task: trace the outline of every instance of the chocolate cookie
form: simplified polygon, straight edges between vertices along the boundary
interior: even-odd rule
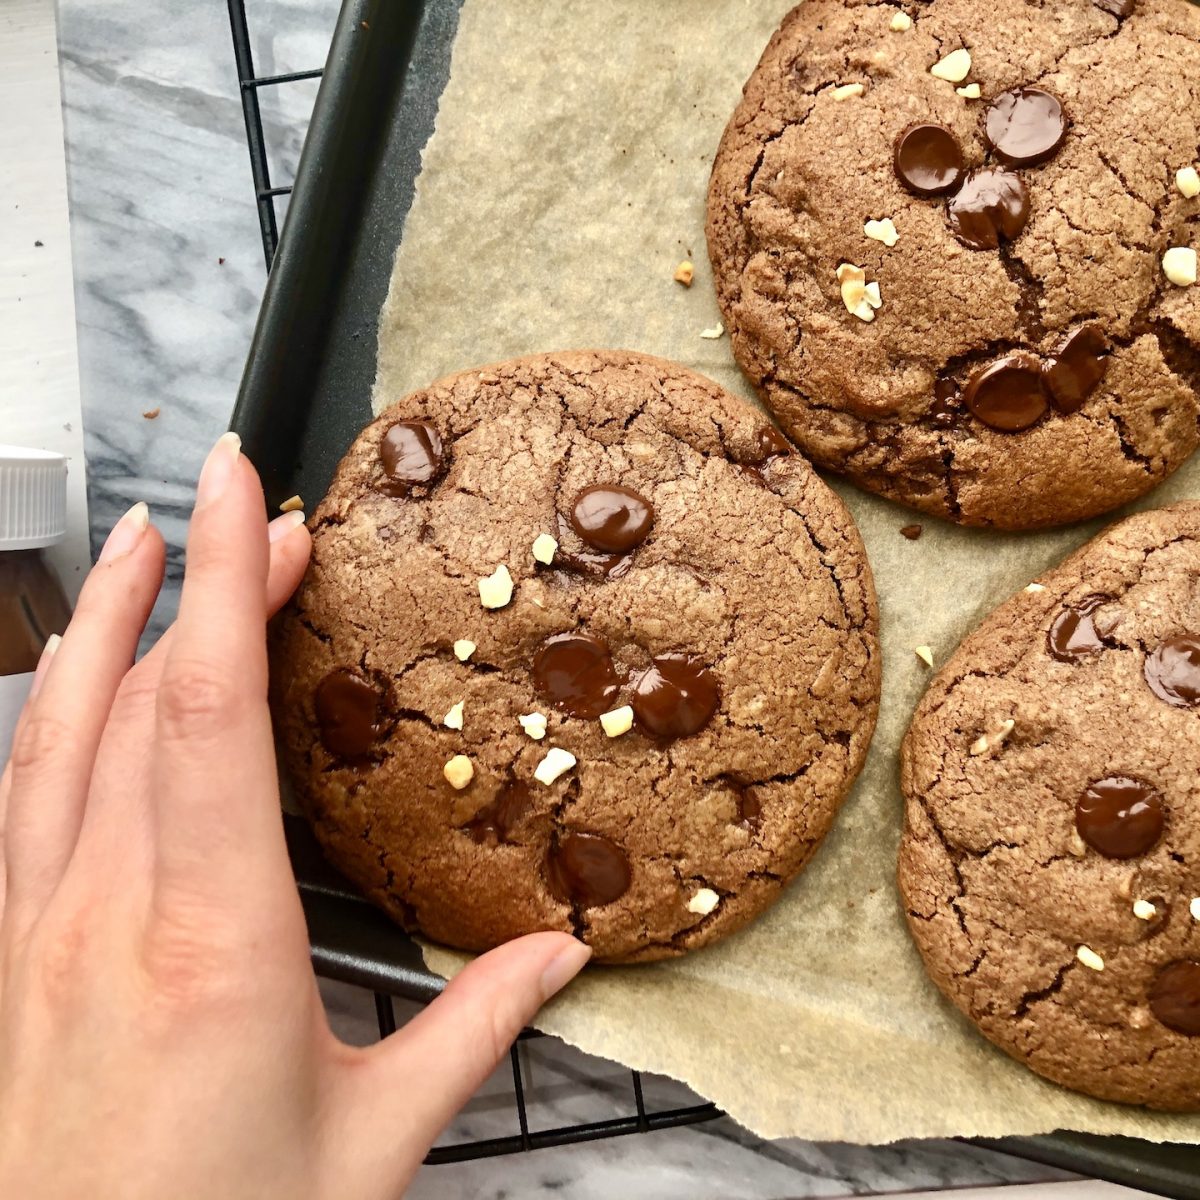
[[[312,522],[314,546],[309,574],[273,636],[273,701],[284,757],[304,807],[331,859],[402,924],[451,945],[478,951],[533,929],[573,930],[607,961],[642,961],[680,954],[735,930],[773,901],[815,850],[863,761],[875,722],[880,682],[875,594],[858,534],[840,502],[763,416],[698,375],[662,361],[625,353],[581,352],[527,358],[451,377],[404,398],[367,427],[348,452]]]
[[[898,878],[912,933],[935,984],[989,1039],[1041,1075],[1094,1096],[1174,1110],[1200,1110],[1200,503],[1189,502],[1132,517],[1112,527],[994,612],[958,648],[920,702],[902,749],[902,784],[907,802]]]
[[[1196,447],[1200,361],[1200,287],[1190,286],[1200,245],[1200,8],[1183,0],[994,0],[909,0],[905,3],[807,0],[785,18],[750,79],[717,151],[709,192],[707,234],[718,296],[737,360],[786,431],[817,465],[846,474],[866,489],[964,524],[1019,529],[1068,522],[1105,511],[1146,492],[1178,467]]]

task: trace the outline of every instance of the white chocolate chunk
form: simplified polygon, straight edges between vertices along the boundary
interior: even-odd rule
[[[837,267],[836,276],[840,286],[842,300],[848,312],[862,320],[869,322],[874,319],[874,311],[868,301],[867,296],[865,271],[856,265],[844,262]]]
[[[1200,196],[1200,174],[1195,167],[1189,166],[1176,171],[1175,180],[1178,190],[1184,197],[1189,199]]]
[[[863,84],[859,83],[851,83],[836,87],[831,91],[832,98],[836,101],[840,101],[861,96],[865,93],[865,88]]]
[[[457,790],[461,790],[468,786],[474,775],[474,769],[470,760],[466,755],[458,754],[447,761],[443,769],[443,773],[447,781]]]
[[[458,660],[464,662],[468,660],[477,648],[476,643],[468,639],[459,639],[454,642],[453,647],[453,652]]]
[[[443,725],[448,728],[456,730],[462,730],[464,723],[464,701],[459,701],[452,706],[443,719]]]
[[[547,730],[547,717],[541,713],[536,712],[528,714],[519,715],[518,720],[525,733],[534,740],[540,740],[545,737]]]
[[[1024,592],[1031,594],[1037,594],[1045,592],[1046,590],[1045,586],[1038,583],[1031,583],[1025,587]]]
[[[483,607],[490,609],[501,609],[510,602],[513,592],[513,580],[505,564],[499,564],[491,576],[478,579],[479,594]]]
[[[947,55],[930,67],[930,73],[937,78],[956,84],[962,83],[970,72],[972,63],[970,53],[964,48],[960,48]]]
[[[687,908],[689,912],[700,915],[708,915],[718,906],[720,899],[718,893],[708,888],[700,888],[688,901]]]
[[[537,535],[532,545],[532,553],[535,560],[545,565],[550,565],[558,548],[558,543],[553,537],[545,533]]]
[[[1079,962],[1090,969],[1097,971],[1104,971],[1104,962],[1101,956],[1089,947],[1085,945],[1079,945],[1076,951],[1076,956]]]
[[[932,668],[934,664],[933,652],[930,646],[926,645],[916,646],[914,651],[918,658],[928,667]]]
[[[1170,247],[1163,256],[1162,264],[1165,275],[1172,284],[1182,287],[1192,286],[1197,282],[1198,260],[1197,251],[1189,247]]]
[[[626,705],[601,715],[599,719],[603,729],[608,737],[613,738],[626,734],[632,727],[634,714],[631,706]]]
[[[904,32],[910,29],[913,23],[911,18],[907,13],[900,11],[893,16],[889,26],[890,30],[896,32]]]
[[[700,338],[711,340],[719,339],[724,333],[724,327],[719,321],[716,326],[704,329],[699,334]]]
[[[962,97],[971,100],[977,100],[982,98],[981,84],[975,83],[956,88],[956,93]]]
[[[534,771],[534,778],[539,782],[545,785],[550,785],[562,775],[576,766],[577,758],[569,752],[560,748],[552,747],[545,756]]]
[[[880,290],[880,286],[878,282],[872,282],[865,285],[865,298],[869,305],[874,309],[880,308],[882,304],[882,299]]]
[[[1004,743],[1015,727],[1015,721],[1010,718],[1002,721],[996,731],[979,737],[971,746],[969,750],[970,755],[977,756],[999,748]]]
[[[1074,857],[1082,857],[1086,855],[1087,851],[1087,846],[1080,835],[1077,830],[1073,830],[1068,845],[1068,850]]]
[[[1195,920],[1200,921],[1200,897],[1196,897],[1191,900],[1189,906],[1189,910],[1191,917]]]
[[[1152,903],[1143,899],[1139,899],[1133,902],[1132,910],[1134,915],[1139,919],[1146,921],[1150,920],[1156,916],[1157,912],[1156,906]]]
[[[895,224],[891,218],[884,218],[879,220],[868,220],[864,226],[864,233],[866,237],[880,242],[889,248],[894,247],[899,237]]]

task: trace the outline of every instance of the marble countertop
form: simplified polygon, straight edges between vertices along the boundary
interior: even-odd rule
[[[174,614],[193,489],[204,455],[229,420],[265,279],[230,31],[223,4],[157,0],[151,16],[139,0],[59,0],[59,16],[81,377],[94,551],[125,508],[145,499],[169,543],[168,580],[153,620],[152,637]],[[424,1169],[410,1194],[440,1198],[563,1195],[579,1200],[595,1197],[771,1197],[864,1195],[1052,1180],[1066,1177],[1021,1160],[951,1142],[912,1143],[879,1148],[787,1142],[763,1143],[727,1121],[484,1161]],[[521,1046],[533,1126],[541,1128],[629,1113],[633,1107],[629,1073],[545,1038]],[[257,72],[262,75],[309,69],[324,62],[338,0],[246,0]],[[274,184],[291,182],[317,86],[311,81],[263,90],[260,98]],[[516,1132],[507,1063],[445,1135],[448,1142]],[[336,1028],[355,1041],[374,1036],[370,994],[328,984],[324,991]],[[668,1079],[646,1078],[648,1104],[695,1103],[686,1089]]]

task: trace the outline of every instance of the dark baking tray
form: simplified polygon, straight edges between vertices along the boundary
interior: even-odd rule
[[[369,416],[374,371],[376,326],[419,166],[446,80],[461,0],[344,0],[231,423],[261,472],[270,510],[295,493],[311,505],[323,494],[340,457]],[[325,862],[303,822],[288,817],[287,838],[308,923],[314,963],[323,975],[418,1000],[432,999],[443,982],[427,971],[412,941],[365,901]],[[1127,1139],[1058,1134],[978,1142],[983,1146],[1183,1200],[1200,1200],[1200,1149]]]

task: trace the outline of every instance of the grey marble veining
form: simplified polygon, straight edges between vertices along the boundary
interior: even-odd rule
[[[228,423],[265,278],[226,8],[216,0],[60,0],[60,28],[81,368],[95,550],[120,514],[138,499],[148,501],[170,547],[167,583],[151,631],[163,629],[175,610],[185,531],[195,480],[207,449]],[[766,1144],[726,1120],[699,1126],[422,1171],[410,1193],[421,1200],[561,1195],[577,1200],[605,1197],[762,1197],[859,1195],[1055,1178],[1047,1169],[955,1143],[935,1142],[870,1148],[785,1141]],[[544,1038],[521,1046],[532,1127],[548,1128],[631,1113],[633,1102],[629,1072]],[[323,62],[337,9],[336,0],[247,0],[257,71],[264,75],[308,69]],[[317,85],[308,82],[263,90],[261,100],[273,184],[291,182]],[[506,1063],[446,1132],[441,1144],[517,1132],[511,1076]],[[372,1041],[375,1018],[368,993],[326,983],[322,987],[336,1028],[353,1041]],[[646,1076],[646,1103],[653,1108],[699,1102],[685,1087],[669,1079]]]

